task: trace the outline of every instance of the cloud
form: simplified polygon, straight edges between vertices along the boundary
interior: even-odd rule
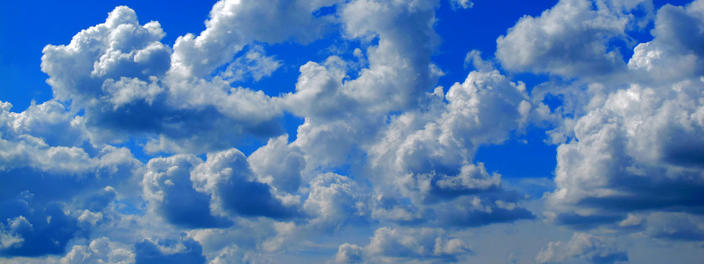
[[[79,230],[76,219],[64,213],[61,207],[57,204],[44,205],[44,207],[37,206],[19,197],[18,199],[9,201],[4,200],[1,208],[4,213],[1,215],[2,219],[6,219],[0,234],[4,237],[3,246],[0,250],[0,256],[41,256],[47,254],[59,254],[64,252],[64,247],[67,243]]]
[[[353,222],[362,220],[366,213],[366,209],[364,193],[361,189],[354,181],[347,177],[331,173],[327,173],[318,176],[310,181],[310,190],[307,198],[303,205],[303,209],[313,217],[309,224],[318,229],[340,229],[349,222]]]
[[[211,197],[206,193],[196,191],[190,178],[192,170],[203,162],[194,156],[185,155],[179,155],[166,158],[157,158],[150,160],[147,165],[147,169],[142,182],[145,198],[151,202],[158,214],[164,217],[168,222],[190,228],[217,227],[226,226],[230,224],[227,220],[212,215],[210,208]]]
[[[453,8],[459,8],[466,9],[471,8],[475,5],[474,4],[472,1],[468,0],[450,0],[451,3]]]
[[[253,79],[254,81],[258,81],[264,77],[270,76],[274,72],[281,66],[281,61],[277,61],[273,56],[266,56],[264,49],[260,46],[254,46],[249,49],[245,55],[239,57],[229,64],[225,70],[219,75],[224,79],[231,82],[239,82],[248,79]]]
[[[674,241],[700,241],[704,240],[704,226],[701,215],[695,215],[680,213],[657,212],[649,215],[645,221],[648,223],[647,228],[644,232],[646,234],[659,239]]]
[[[305,166],[305,160],[303,152],[298,147],[288,144],[288,136],[281,136],[277,138],[270,139],[266,145],[261,147],[251,154],[247,159],[254,173],[260,181],[271,185],[282,191],[292,193],[297,191],[302,182],[301,173]]]
[[[67,45],[47,45],[41,62],[55,97],[16,114],[9,103],[0,102],[0,257],[11,262],[86,263],[215,263],[329,260],[341,263],[447,262],[466,261],[478,253],[480,262],[497,255],[518,261],[531,246],[474,251],[469,240],[503,231],[510,238],[517,221],[546,217],[529,225],[544,228],[550,237],[563,232],[555,223],[581,231],[567,241],[549,242],[535,260],[541,263],[611,263],[629,261],[629,254],[596,231],[623,236],[625,240],[649,236],[661,243],[689,243],[704,240],[701,199],[704,134],[701,56],[704,0],[682,7],[666,5],[655,13],[652,1],[563,0],[537,17],[524,16],[497,41],[496,58],[485,58],[475,49],[456,62],[475,66],[465,79],[448,87],[437,87],[446,69],[434,64],[442,39],[436,34],[442,4],[470,9],[473,1],[424,1],[330,0],[269,2],[225,0],[215,3],[202,32],[178,37],[173,47],[161,42],[165,34],[158,22],[140,23],[134,10],[121,5],[108,14],[106,21],[77,33]],[[531,130],[546,131],[557,147],[554,187],[540,199],[527,197],[522,180],[503,179],[501,169],[477,156],[479,149],[511,142]],[[270,51],[282,47],[312,44],[334,46],[318,52],[316,61],[302,62],[293,92],[275,96],[243,86],[270,76],[287,61]],[[282,118],[289,114],[304,120],[294,135],[284,135]],[[653,40],[636,45],[633,35],[644,32],[652,25]],[[558,107],[548,107],[544,101],[551,96],[566,99]],[[535,75],[551,74],[549,81],[533,86]],[[248,157],[238,149],[244,142],[255,148]],[[633,48],[633,57],[626,62],[620,52]],[[526,83],[519,80],[528,72]]]
[[[479,146],[504,142],[512,131],[518,131],[531,112],[531,105],[527,100],[524,85],[511,82],[493,68],[483,67],[482,71],[471,72],[463,83],[455,83],[444,97],[447,103],[442,100],[442,91],[438,90],[430,96],[434,97],[426,111],[409,111],[393,119],[382,138],[370,150],[370,165],[386,178],[377,183],[381,186],[388,185],[389,189],[412,202],[410,208],[394,201],[392,191],[384,195],[383,209],[376,210],[375,215],[403,221],[417,221],[426,216],[430,222],[438,222],[443,225],[474,226],[533,218],[532,213],[518,206],[515,195],[502,189],[500,174],[488,172],[482,163],[473,164],[473,158]],[[417,211],[412,207],[423,208]]]
[[[129,264],[135,262],[135,253],[129,248],[122,244],[112,241],[106,237],[102,237],[91,241],[88,245],[74,245],[65,256],[60,259],[60,263],[65,264],[113,263],[118,264]]]
[[[621,250],[614,247],[613,243],[599,237],[584,233],[575,233],[569,241],[565,242],[549,242],[546,248],[540,251],[535,260],[539,263],[627,263],[629,260],[627,252]]]
[[[472,253],[470,247],[462,240],[448,236],[445,232],[439,229],[423,228],[417,229],[381,227],[374,232],[374,236],[370,240],[369,244],[362,248],[356,245],[345,243],[340,246],[335,260],[340,263],[354,263],[363,259],[373,262],[378,262],[391,263],[401,261],[407,261],[413,259],[438,259],[448,261],[456,261],[458,257]]]
[[[178,37],[174,45],[174,52],[172,57],[173,65],[171,72],[176,75],[201,77],[211,72],[217,67],[226,63],[247,44],[254,41],[273,43],[284,41],[291,39],[306,43],[318,38],[327,30],[328,24],[333,19],[329,16],[316,17],[313,13],[320,8],[334,4],[338,1],[327,0],[305,1],[278,1],[266,4],[256,1],[223,0],[218,2],[214,5],[206,22],[206,29],[197,36],[190,34]]]
[[[642,9],[645,14],[652,8],[648,1],[631,1],[627,4],[617,1],[611,1],[607,3],[603,1],[579,0],[561,0],[552,8],[543,12],[539,17],[524,16],[510,29],[506,35],[498,37],[496,56],[504,68],[511,71],[541,73],[546,73],[571,77],[595,76],[623,72],[626,68],[620,51],[614,48],[610,43],[615,42],[628,42],[626,31],[636,18],[631,12]]]
[[[598,92],[593,92],[588,103],[583,106],[584,115],[564,119],[572,138],[557,148],[556,190],[547,196],[548,208],[544,214],[554,222],[582,230],[605,227],[626,232],[656,228],[648,226],[657,222],[635,221],[652,213],[665,211],[687,215],[701,215],[704,202],[697,194],[703,190],[701,149],[704,144],[700,137],[704,130],[701,114],[704,110],[699,102],[702,98],[700,72],[688,66],[701,58],[701,51],[686,46],[698,41],[698,35],[681,33],[686,29],[674,28],[681,24],[701,24],[704,18],[696,11],[704,2],[696,1],[685,7],[663,6],[657,13],[653,32],[654,40],[635,46],[633,57],[629,61],[626,77],[590,83],[590,87],[604,87]],[[668,237],[662,233],[653,231],[647,234],[657,237]],[[686,69],[670,75],[665,71],[681,68]]]
[[[291,217],[297,214],[296,208],[291,205],[284,204],[272,194],[270,186],[255,180],[245,155],[235,149],[231,149],[220,152],[208,154],[206,162],[200,164],[193,169],[191,178],[197,191],[209,194],[213,201],[215,212],[249,217],[264,216],[278,219]]]
[[[42,69],[50,77],[48,81],[58,101],[71,102],[72,111],[85,110],[84,122],[89,129],[92,142],[111,143],[123,141],[132,136],[140,136],[150,138],[147,150],[151,152],[180,152],[193,150],[201,152],[229,147],[248,135],[266,137],[280,134],[283,130],[276,120],[282,113],[269,97],[260,91],[253,91],[246,88],[232,88],[229,83],[221,78],[210,80],[188,77],[177,77],[172,73],[178,65],[176,58],[179,50],[173,50],[159,41],[165,36],[158,22],[150,22],[140,26],[135,12],[127,7],[120,6],[110,13],[105,23],[94,26],[75,35],[68,45],[49,45],[43,50]],[[238,135],[226,137],[221,135],[232,133]],[[212,138],[223,138],[218,142]],[[260,53],[250,53],[250,57]],[[267,73],[257,73],[258,77]]]
[[[335,259],[335,263],[361,263],[363,256],[363,249],[359,246],[347,243],[343,243],[345,244],[340,245],[336,254]]]
[[[60,104],[54,101],[49,101],[38,105],[34,104],[22,113],[9,112],[11,105],[3,102],[0,112],[0,178],[3,182],[0,197],[0,235],[2,247],[0,256],[42,256],[48,254],[61,254],[69,241],[75,237],[89,233],[91,224],[96,224],[102,217],[101,213],[116,197],[116,193],[135,189],[134,178],[141,170],[142,163],[133,158],[129,150],[110,146],[94,146],[87,143],[87,135],[80,117],[74,117]]]
[[[136,264],[149,263],[176,263],[191,264],[206,263],[206,259],[202,254],[202,247],[198,242],[186,239],[182,241],[166,241],[162,244],[146,240],[139,243],[135,244],[135,256]]]

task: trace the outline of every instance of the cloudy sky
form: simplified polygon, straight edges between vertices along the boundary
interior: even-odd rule
[[[82,1],[3,1],[0,5],[0,263],[611,263],[702,263],[704,252],[704,1],[608,0],[328,0]]]

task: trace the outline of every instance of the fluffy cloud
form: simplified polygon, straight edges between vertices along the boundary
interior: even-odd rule
[[[202,247],[197,241],[187,239],[182,241],[165,241],[162,243],[156,243],[146,240],[142,242],[135,244],[135,264],[150,263],[174,263],[193,264],[206,263],[206,259],[202,254]]]
[[[625,263],[629,260],[628,255],[625,251],[615,248],[613,244],[598,237],[589,234],[581,233],[575,233],[569,241],[565,242],[551,242],[540,252],[536,258],[538,263],[612,263]]]
[[[516,205],[515,196],[501,189],[501,175],[487,172],[482,163],[472,164],[474,155],[480,145],[502,143],[512,131],[518,130],[531,112],[531,105],[527,100],[523,84],[512,83],[495,69],[486,69],[470,73],[464,83],[453,85],[445,96],[448,103],[441,102],[442,90],[435,90],[434,100],[429,109],[423,112],[407,112],[394,119],[385,132],[385,137],[371,148],[371,166],[387,176],[378,185],[388,184],[413,202],[415,206],[426,207],[429,212],[435,212],[440,223],[464,226],[477,226],[532,217],[531,213]],[[386,203],[383,210],[378,210],[376,215],[408,220],[413,213],[407,209],[399,208],[397,203]],[[504,203],[512,205],[503,208]]]
[[[173,54],[170,48],[159,41],[165,36],[158,22],[150,22],[141,26],[134,11],[122,5],[110,13],[105,23],[94,26],[77,34],[68,45],[49,45],[43,50],[42,70],[50,76],[49,81],[57,100],[70,102],[74,111],[85,110],[85,124],[92,130],[91,137],[94,142],[115,142],[135,134],[154,139],[148,146],[148,151],[181,151],[190,150],[205,151],[230,147],[246,135],[260,135],[265,137],[281,133],[281,129],[275,119],[282,114],[267,95],[244,88],[231,88],[228,81],[218,78],[210,81],[167,74],[169,70],[174,71],[178,66],[178,49]],[[222,138],[227,140],[213,142],[212,138]],[[238,136],[221,136],[235,132]]]
[[[373,262],[393,263],[400,261],[406,261],[414,259],[438,259],[446,261],[456,261],[457,257],[473,253],[470,247],[463,241],[459,239],[450,237],[443,231],[438,229],[423,228],[419,229],[397,228],[382,227],[376,230],[368,245],[363,248],[352,244],[347,243],[340,245],[335,261],[341,263],[355,263],[363,260]]]
[[[544,12],[538,17],[525,16],[503,36],[498,38],[496,56],[501,62],[503,67],[512,71],[527,71],[537,73],[546,73],[574,77],[592,76],[617,73],[626,69],[621,53],[609,43],[619,41],[627,43],[626,31],[629,25],[634,23],[636,11],[641,11],[647,14],[652,8],[650,1],[602,1],[580,0],[560,0],[556,6]]]
[[[141,170],[141,163],[133,158],[129,150],[110,146],[92,146],[85,141],[87,137],[80,117],[73,117],[62,105],[54,101],[49,101],[39,105],[31,105],[28,110],[21,113],[9,112],[11,105],[3,102],[0,112],[0,177],[3,183],[0,198],[0,233],[1,243],[0,256],[36,256],[63,253],[65,247],[70,240],[84,232],[88,232],[86,224],[95,223],[101,219],[101,212],[116,196],[116,188],[120,191],[133,190],[135,177]]]
[[[332,229],[336,228],[339,229],[348,222],[359,221],[366,213],[365,197],[362,197],[360,189],[354,181],[344,176],[338,175],[331,173],[319,175],[310,182],[310,189],[308,197],[303,205],[304,210],[314,217],[309,223],[316,228]]]
[[[627,88],[614,91],[604,98],[601,104],[591,109],[574,124],[574,140],[558,147],[556,178],[557,188],[548,198],[557,213],[554,217],[559,222],[581,228],[589,228],[601,224],[609,224],[624,220],[629,212],[656,210],[668,210],[698,214],[702,212],[702,202],[696,194],[704,189],[703,175],[701,171],[703,143],[700,136],[704,131],[701,114],[704,110],[700,105],[704,97],[701,91],[702,82],[698,73],[689,72],[674,80],[665,75],[652,75],[657,71],[663,71],[669,68],[685,67],[692,61],[683,59],[666,65],[650,58],[654,53],[642,50],[657,47],[656,53],[669,58],[685,55],[698,59],[700,55],[692,51],[683,50],[681,44],[690,42],[693,35],[668,35],[672,31],[663,29],[695,18],[686,13],[694,13],[703,2],[698,1],[685,8],[666,6],[658,11],[653,41],[638,46],[629,64],[634,69],[629,73],[636,76]],[[639,81],[657,78],[657,82]],[[680,16],[672,15],[679,12]]]
[[[152,203],[155,210],[169,222],[174,224],[192,228],[203,227],[214,227],[226,225],[228,224],[227,220],[213,216],[210,211],[210,203],[211,199],[209,195],[205,193],[196,191],[191,180],[191,170],[203,162],[194,156],[182,155],[178,155],[167,158],[158,158],[150,160],[147,166],[147,170],[142,182],[144,189],[145,198]]]
[[[207,161],[194,168],[191,178],[197,191],[208,193],[212,197],[214,210],[219,213],[247,216],[264,216],[276,218],[286,218],[294,216],[297,212],[293,205],[285,204],[272,194],[270,186],[256,181],[244,154],[235,149],[208,154]]]
[[[259,180],[275,187],[280,190],[291,193],[297,191],[302,182],[301,173],[305,166],[305,161],[303,152],[296,146],[289,145],[287,136],[282,136],[275,139],[270,139],[266,145],[258,149],[247,158],[254,172]]]
[[[320,37],[325,31],[332,18],[329,16],[315,17],[314,12],[322,7],[331,5],[338,1],[332,0],[300,1],[278,1],[271,3],[264,3],[257,1],[224,0],[216,3],[210,13],[210,19],[206,21],[206,29],[197,36],[190,34],[179,37],[174,45],[174,52],[172,59],[174,64],[171,70],[174,74],[199,77],[209,73],[219,66],[226,63],[247,44],[253,41],[259,41],[272,43],[293,39],[306,43]]]
[[[60,260],[60,263],[65,264],[114,263],[117,264],[128,264],[135,263],[135,255],[127,246],[111,241],[107,237],[102,237],[91,241],[88,245],[79,245],[73,246],[69,252]]]
[[[652,1],[563,0],[537,17],[523,17],[497,41],[498,69],[478,51],[468,52],[465,63],[475,64],[465,80],[446,89],[437,86],[443,70],[433,62],[441,38],[435,33],[439,5],[472,8],[472,0],[426,1],[331,0],[270,2],[226,0],[216,2],[202,32],[178,37],[172,48],[160,41],[165,35],[158,22],[140,24],[133,9],[117,6],[104,22],[77,33],[69,44],[46,46],[41,66],[56,97],[19,113],[12,112],[10,103],[0,103],[0,257],[11,262],[86,263],[247,263],[311,257],[328,258],[340,263],[448,262],[469,260],[474,253],[494,255],[511,252],[510,261],[529,255],[541,263],[611,263],[630,260],[628,253],[613,246],[608,238],[578,232],[567,242],[551,242],[541,251],[522,252],[506,246],[488,253],[472,251],[468,240],[496,230],[507,231],[523,224],[555,230],[554,222],[587,232],[596,229],[629,237],[653,237],[664,243],[685,243],[704,240],[701,202],[704,122],[701,57],[704,0],[682,7],[664,6],[654,15]],[[480,148],[504,143],[530,129],[547,125],[557,147],[555,187],[541,199],[529,200],[514,179],[507,180],[476,156]],[[286,60],[266,50],[277,45],[305,45],[330,33],[341,33],[333,38],[335,52],[319,50],[319,60],[302,63],[293,92],[275,96],[237,85],[254,84],[281,68]],[[531,87],[500,70],[565,76]],[[635,45],[631,33],[646,29],[652,21],[654,40],[636,45],[627,64],[620,52]],[[288,114],[304,119],[294,135],[283,135],[281,117]],[[574,96],[552,110],[541,102],[548,96]],[[252,140],[264,145],[254,149],[248,157],[236,148]],[[541,215],[549,220],[507,224]],[[140,151],[140,162],[121,143]],[[351,244],[370,236],[367,245]]]

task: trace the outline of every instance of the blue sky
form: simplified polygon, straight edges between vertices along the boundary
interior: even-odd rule
[[[602,0],[499,1],[467,0],[360,0],[272,1],[222,0],[218,1],[142,1],[2,2],[0,8],[0,263],[668,263],[699,263],[704,253],[704,138],[704,1]]]

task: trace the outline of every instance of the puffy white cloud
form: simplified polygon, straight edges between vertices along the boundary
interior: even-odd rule
[[[496,55],[504,68],[513,71],[540,73],[547,73],[572,77],[594,76],[617,73],[626,69],[625,64],[619,50],[612,47],[611,42],[618,41],[627,43],[628,39],[626,34],[629,24],[635,23],[634,10],[642,10],[647,13],[652,10],[652,3],[648,1],[627,1],[561,0],[552,8],[543,12],[539,17],[524,16],[510,29],[506,35],[498,38]]]
[[[686,7],[666,5],[659,10],[655,21],[655,27],[652,32],[654,37],[653,41],[639,44],[635,47],[633,56],[628,63],[628,68],[639,73],[639,79],[652,83],[670,83],[700,75],[704,72],[701,61],[703,56],[701,46],[704,41],[700,30],[704,25],[704,16],[702,12],[704,4],[700,1],[694,1]]]
[[[442,229],[420,228],[416,229],[410,228],[401,228],[381,227],[375,231],[373,236],[370,240],[369,244],[363,247],[347,243],[343,244],[339,247],[335,260],[341,263],[355,263],[363,260],[375,263],[392,263],[400,261],[404,261],[424,259],[438,259],[446,261],[456,261],[458,257],[472,253],[471,248],[462,240],[448,236]]]
[[[272,43],[293,39],[304,43],[309,42],[321,36],[333,19],[329,16],[315,17],[314,12],[322,7],[332,5],[339,1],[331,0],[301,1],[279,1],[264,3],[259,1],[245,0],[223,0],[216,3],[210,12],[210,17],[206,22],[206,29],[197,36],[190,34],[179,37],[174,45],[173,64],[172,73],[179,75],[200,77],[209,73],[219,66],[226,63],[247,44],[253,41],[260,41]]]
[[[582,230],[604,227],[626,232],[648,230],[644,234],[656,237],[668,237],[672,240],[701,240],[700,235],[688,236],[678,232],[676,223],[662,220],[657,212],[668,211],[692,223],[701,212],[704,204],[697,194],[704,190],[704,175],[701,170],[704,145],[700,135],[704,132],[704,124],[701,117],[703,100],[701,70],[691,66],[702,57],[700,49],[693,47],[702,34],[675,25],[691,25],[699,28],[704,20],[700,13],[704,1],[696,1],[685,7],[663,6],[657,13],[653,33],[655,38],[649,42],[640,44],[635,48],[625,76],[589,85],[593,87],[603,87],[600,95],[583,95],[592,101],[584,106],[584,114],[565,120],[571,137],[557,148],[556,190],[547,196],[548,207],[545,215],[554,222]],[[672,227],[672,236],[656,230],[663,226]]]
[[[42,60],[42,70],[50,76],[48,83],[52,86],[56,100],[71,101],[75,104],[82,106],[90,104],[91,100],[98,99],[103,92],[101,88],[103,79],[124,77],[145,79],[150,76],[158,76],[163,74],[170,68],[170,49],[158,41],[165,35],[158,22],[151,22],[144,25],[139,25],[135,12],[124,6],[120,6],[110,13],[105,23],[90,28],[75,35],[70,44],[57,46],[49,45],[44,48]]]
[[[303,205],[303,209],[313,217],[309,224],[316,228],[331,229],[339,229],[348,222],[352,222],[358,220],[366,214],[366,205],[363,193],[356,183],[347,177],[331,173],[322,174],[311,180],[307,199]]]
[[[343,243],[345,244],[340,245],[336,254],[335,259],[335,263],[361,263],[363,256],[363,249],[356,245],[347,243]]]
[[[305,166],[305,161],[303,152],[296,146],[288,145],[288,136],[281,136],[277,138],[270,139],[266,145],[258,149],[248,157],[248,161],[254,173],[260,181],[271,185],[282,191],[293,193],[297,191],[302,182],[301,173]]]
[[[474,192],[498,188],[500,181],[500,175],[490,175],[481,164],[475,165],[470,163],[478,147],[483,144],[499,143],[506,139],[511,131],[518,129],[530,110],[530,105],[524,92],[525,87],[521,84],[511,83],[496,70],[482,72],[471,72],[463,84],[456,83],[452,86],[445,97],[448,103],[437,110],[432,109],[425,113],[426,117],[411,113],[402,115],[395,119],[386,132],[385,138],[372,148],[372,165],[380,167],[391,165],[391,168],[401,180],[408,182],[426,196],[430,196],[434,193],[451,193]]]
[[[381,176],[374,179],[379,186],[386,186],[387,190],[376,187],[383,191],[378,204],[379,208],[374,210],[374,216],[404,222],[422,221],[424,217],[430,218],[425,220],[443,225],[478,226],[534,217],[531,213],[516,204],[520,198],[501,187],[501,175],[487,172],[482,163],[474,164],[474,155],[480,145],[501,143],[514,131],[518,130],[531,114],[531,104],[527,100],[524,84],[513,83],[493,68],[482,67],[483,70],[470,73],[464,83],[453,85],[445,96],[447,103],[441,101],[442,91],[438,90],[432,95],[434,100],[425,111],[403,113],[391,121],[382,139],[370,148],[370,165]],[[412,206],[404,205],[404,199],[410,199]],[[393,198],[396,191],[403,199]]]
[[[114,263],[117,264],[128,264],[135,263],[135,253],[125,245],[111,241],[106,237],[102,237],[91,241],[88,245],[74,245],[65,256],[60,259],[60,263],[65,264]]]
[[[546,248],[539,252],[536,258],[537,263],[627,263],[629,259],[626,252],[615,247],[612,242],[596,236],[584,233],[575,233],[569,241],[565,242],[549,242]]]
[[[276,120],[282,113],[272,100],[262,92],[239,87],[234,89],[222,77],[209,80],[192,77],[167,76],[167,71],[172,70],[179,65],[171,58],[177,54],[160,42],[165,34],[157,21],[140,25],[135,12],[127,7],[119,6],[110,13],[105,23],[99,24],[77,33],[68,45],[49,45],[43,50],[42,70],[50,76],[49,81],[57,100],[71,103],[71,111],[85,110],[84,123],[89,128],[92,143],[119,142],[136,135],[153,139],[148,143],[147,150],[151,152],[180,152],[193,150],[201,152],[232,147],[247,135],[266,137],[282,133],[282,129]],[[263,61],[269,64],[253,75],[257,78],[263,77],[276,68],[273,61],[265,57]],[[261,58],[255,47],[245,58]],[[221,136],[235,132],[235,136]],[[223,138],[219,142],[212,138]]]
[[[704,116],[700,58],[703,0],[684,7],[663,6],[655,20],[654,41],[639,44],[627,65],[613,43],[632,45],[628,32],[642,29],[652,18],[652,1],[563,0],[537,18],[524,17],[499,40],[496,54],[504,69],[575,77],[574,86],[541,89],[561,82],[544,83],[531,91],[481,58],[479,51],[470,51],[465,60],[477,69],[444,92],[442,87],[434,88],[443,72],[431,59],[440,40],[434,30],[439,1],[320,0],[271,2],[224,0],[215,4],[203,33],[178,37],[173,49],[160,42],[165,35],[157,21],[140,25],[134,10],[118,6],[103,23],[79,32],[68,45],[46,46],[41,65],[57,98],[15,114],[9,103],[0,104],[0,257],[68,254],[46,258],[46,262],[174,262],[195,263],[270,262],[283,256],[309,250],[331,255],[340,241],[336,234],[376,230],[366,246],[343,243],[337,249],[334,262],[462,261],[473,250],[452,232],[535,217],[525,206],[526,196],[507,188],[500,174],[474,157],[481,146],[501,144],[534,124],[564,118],[557,129],[566,138],[558,149],[555,191],[546,196],[547,218],[582,230],[606,224],[621,233],[633,232],[666,240],[699,241],[703,239],[698,194],[702,189]],[[234,84],[257,81],[270,75],[284,63],[265,51],[268,44],[293,40],[304,45],[329,32],[343,33],[337,41],[356,46],[351,57],[341,52],[320,61],[302,64],[294,92],[275,97]],[[552,242],[537,257],[538,262],[584,262],[611,263],[629,258],[600,238],[578,232],[569,242]],[[578,97],[579,103],[551,112],[540,100],[551,91]],[[305,119],[291,143],[283,133],[279,118],[286,112]],[[129,150],[105,144],[146,142],[147,166],[133,158]],[[270,140],[248,157],[233,147],[252,136]],[[470,8],[473,1],[451,0],[453,7]],[[154,158],[157,152],[186,153]]]

